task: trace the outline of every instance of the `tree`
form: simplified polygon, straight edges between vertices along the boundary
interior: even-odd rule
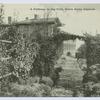
[[[4,12],[4,5],[2,4],[0,4],[0,24],[4,23],[3,22],[3,20],[4,16],[3,18]]]
[[[100,74],[100,35],[98,34],[94,36],[92,36],[88,34],[87,33],[85,40],[86,51],[85,49],[86,54],[85,58],[87,61],[87,65],[86,72],[83,77],[84,89],[85,89],[84,92],[86,96],[90,96],[94,94],[91,93],[93,92],[92,89],[93,88],[89,89],[89,87],[93,86],[93,84],[95,84],[99,82],[100,82],[100,76],[99,78]],[[83,51],[81,48],[81,53]],[[92,83],[92,84],[88,84],[88,83]],[[81,54],[82,56],[82,53]],[[87,87],[88,86],[88,89]]]
[[[77,53],[77,59],[82,58],[84,58],[85,60],[86,56],[86,44],[83,44],[78,48]]]
[[[85,42],[85,44],[81,45],[81,46],[78,50],[78,55],[77,53],[78,57],[79,58],[83,58],[87,60],[87,65],[90,66],[94,64],[100,63],[100,35],[93,36],[89,35],[86,35]]]

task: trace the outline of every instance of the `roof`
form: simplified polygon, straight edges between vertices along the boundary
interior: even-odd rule
[[[64,40],[76,40],[74,39],[84,40],[86,38],[84,36],[74,35],[76,34],[71,34],[67,32],[62,31],[58,34],[54,34],[54,38],[55,40],[59,39]]]
[[[68,31],[66,27],[65,26],[63,27],[59,27],[61,31],[65,33],[65,34],[76,35],[82,37],[84,37],[84,34],[83,33],[75,32],[69,33],[71,32],[66,32]]]
[[[0,24],[1,27],[8,27],[12,25],[23,25],[36,24],[41,24],[45,23],[52,24],[56,24],[58,26],[62,26],[62,24],[59,19],[60,18],[40,18],[36,19],[29,19],[17,22],[10,24],[4,24],[6,23]]]
[[[20,21],[13,24],[17,25],[21,25],[34,24],[41,24],[46,23],[57,24],[57,26],[61,26],[62,25],[59,19],[60,18],[40,18],[36,19],[27,19],[23,21]]]
[[[86,37],[73,33],[71,33],[62,31],[62,32],[60,33],[65,34],[65,39],[67,37],[69,39],[73,39],[73,40],[77,38],[80,39],[84,39]]]
[[[7,24],[3,24],[5,23],[1,24],[0,23],[0,27],[9,27],[11,25]]]

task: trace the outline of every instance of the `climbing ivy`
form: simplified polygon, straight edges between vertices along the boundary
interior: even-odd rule
[[[17,77],[26,78],[28,75],[29,77],[29,72],[32,66],[32,64],[37,55],[39,47],[38,43],[36,43],[32,38],[30,41],[30,37],[25,36],[25,33],[24,36],[20,33],[18,33],[17,28],[14,26],[10,26],[9,28],[8,26],[8,31],[2,34],[1,39],[3,40],[7,40],[12,42],[13,43],[3,45],[4,50],[1,51],[4,52],[6,56],[4,57],[8,57],[7,56],[11,58],[8,60],[9,64],[8,63],[9,68],[11,66],[13,67],[9,69],[13,69]]]

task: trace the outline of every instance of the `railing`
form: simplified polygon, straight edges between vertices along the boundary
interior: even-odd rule
[[[2,40],[0,40],[0,42],[5,43],[12,43],[12,41]]]
[[[1,79],[5,78],[13,74],[13,72],[12,72],[10,73],[9,73],[5,75],[0,76],[0,80]]]
[[[13,74],[13,72],[9,73],[5,75],[0,76],[0,80],[9,76]],[[4,40],[0,40],[1,43],[10,43],[11,45],[12,41]],[[4,61],[10,59],[12,57],[9,57],[5,58],[0,58],[0,61]]]

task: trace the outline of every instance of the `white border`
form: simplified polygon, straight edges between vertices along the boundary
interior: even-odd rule
[[[0,3],[100,3],[100,0],[0,0]]]
[[[41,100],[39,99],[44,100],[100,100],[100,97],[0,97],[0,100]]]

